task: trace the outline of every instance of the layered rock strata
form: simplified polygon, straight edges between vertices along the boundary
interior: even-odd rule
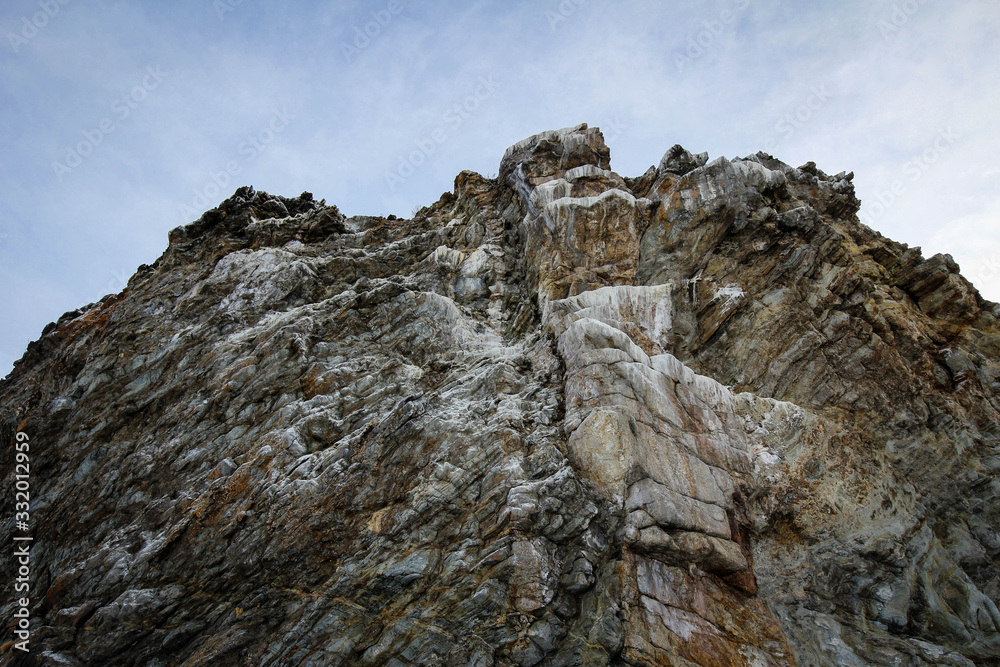
[[[293,200],[244,188],[195,222],[173,231],[163,257],[138,271],[124,290],[50,324],[0,386],[5,507],[13,507],[15,433],[31,436],[32,501],[31,656],[4,644],[0,665],[617,665],[1000,665],[1000,361],[1000,307],[981,298],[947,255],[928,258],[859,224],[851,174],[826,175],[811,163],[795,169],[763,153],[732,161],[674,148],[638,179],[617,175],[599,129],[582,126],[538,134],[507,149],[496,180],[463,171],[453,190],[409,219],[346,216],[307,193]],[[0,569],[16,572],[11,547],[1,547]],[[0,537],[9,546],[15,527],[7,515]],[[13,600],[0,609],[11,620]]]

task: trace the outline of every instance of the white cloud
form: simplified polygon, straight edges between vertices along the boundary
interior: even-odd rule
[[[638,176],[673,144],[729,157],[756,152],[776,137],[775,156],[795,165],[812,159],[825,171],[853,170],[865,212],[944,128],[962,135],[876,220],[875,228],[894,239],[923,247],[925,255],[949,251],[988,298],[1000,299],[997,279],[970,275],[996,252],[1000,199],[996,190],[1000,54],[995,33],[1000,7],[994,2],[924,3],[886,38],[879,21],[892,20],[893,2],[794,3],[789,0],[686,2],[567,0],[578,8],[550,26],[550,17],[566,0],[426,4],[401,0],[403,9],[348,63],[341,46],[387,2],[323,3],[317,8],[273,2],[242,3],[220,21],[209,1],[72,3],[21,51],[0,57],[0,74],[9,85],[0,97],[0,138],[6,150],[0,174],[6,195],[0,203],[5,239],[0,254],[6,283],[0,307],[19,326],[0,332],[0,374],[47,322],[80,305],[108,282],[110,273],[152,261],[166,245],[166,231],[180,223],[178,207],[239,152],[240,143],[264,126],[276,107],[289,107],[296,120],[232,181],[291,195],[308,189],[351,214],[404,214],[437,198],[462,168],[494,173],[506,146],[528,135],[581,122],[625,126],[611,142],[613,169]],[[110,106],[151,65],[160,65],[170,76],[61,184],[50,167],[81,134],[108,114]],[[445,112],[474,91],[478,78],[493,74],[502,86],[462,121],[406,181],[391,191],[383,178],[421,138],[442,125]],[[817,86],[830,96],[789,132],[779,123],[808,103]],[[698,57],[681,70],[675,57],[705,29],[711,33]],[[0,28],[11,29],[34,3],[8,2],[0,10]]]

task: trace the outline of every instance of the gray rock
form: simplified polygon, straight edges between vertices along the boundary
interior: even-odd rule
[[[989,665],[1000,661],[1000,426],[1000,313],[963,278],[953,260],[895,243],[860,225],[851,174],[827,175],[810,162],[796,169],[764,153],[730,160],[671,148],[658,165],[634,180],[614,173],[600,130],[584,125],[537,134],[507,149],[495,180],[462,171],[452,190],[408,219],[345,215],[311,196],[277,197],[245,187],[189,225],[173,230],[163,257],[133,275],[126,289],[51,323],[0,385],[0,441],[30,437],[31,619],[34,662],[57,665],[705,665]],[[13,508],[16,468],[4,467],[7,506]],[[12,549],[0,550],[0,571],[18,571]],[[0,540],[10,545],[15,524],[0,525]],[[4,597],[0,613],[14,619],[15,601]]]

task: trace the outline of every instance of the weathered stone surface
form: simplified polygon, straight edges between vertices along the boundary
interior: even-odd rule
[[[1000,665],[1000,306],[982,300],[948,256],[927,258],[858,224],[851,174],[826,175],[811,163],[795,169],[763,153],[730,161],[673,147],[641,178],[614,174],[600,130],[583,125],[529,137],[506,151],[496,180],[463,171],[453,190],[409,219],[346,216],[310,195],[277,197],[245,187],[194,223],[173,231],[163,257],[138,271],[124,290],[50,324],[0,386],[5,508],[13,508],[15,432],[29,434],[31,446],[31,656],[4,644],[0,665],[617,665]],[[0,555],[9,588],[15,560],[7,547]],[[0,537],[8,546],[17,528],[7,520]],[[15,603],[4,598],[0,613],[11,620]]]

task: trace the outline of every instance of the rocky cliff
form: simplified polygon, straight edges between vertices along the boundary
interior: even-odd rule
[[[795,169],[764,153],[730,161],[673,148],[641,177],[613,173],[601,132],[583,125],[536,135],[507,149],[495,180],[463,171],[453,190],[409,219],[346,216],[307,193],[291,199],[243,188],[195,222],[175,230],[161,259],[133,275],[126,289],[50,324],[0,386],[3,490],[0,568],[10,591],[14,572],[15,442],[30,437],[30,655],[5,643],[0,665],[468,665],[478,667],[521,665],[999,665],[1000,651],[1000,306],[982,299],[947,255],[928,258],[859,224],[851,174],[826,175],[811,163]],[[14,638],[16,602],[3,598],[4,641]]]

